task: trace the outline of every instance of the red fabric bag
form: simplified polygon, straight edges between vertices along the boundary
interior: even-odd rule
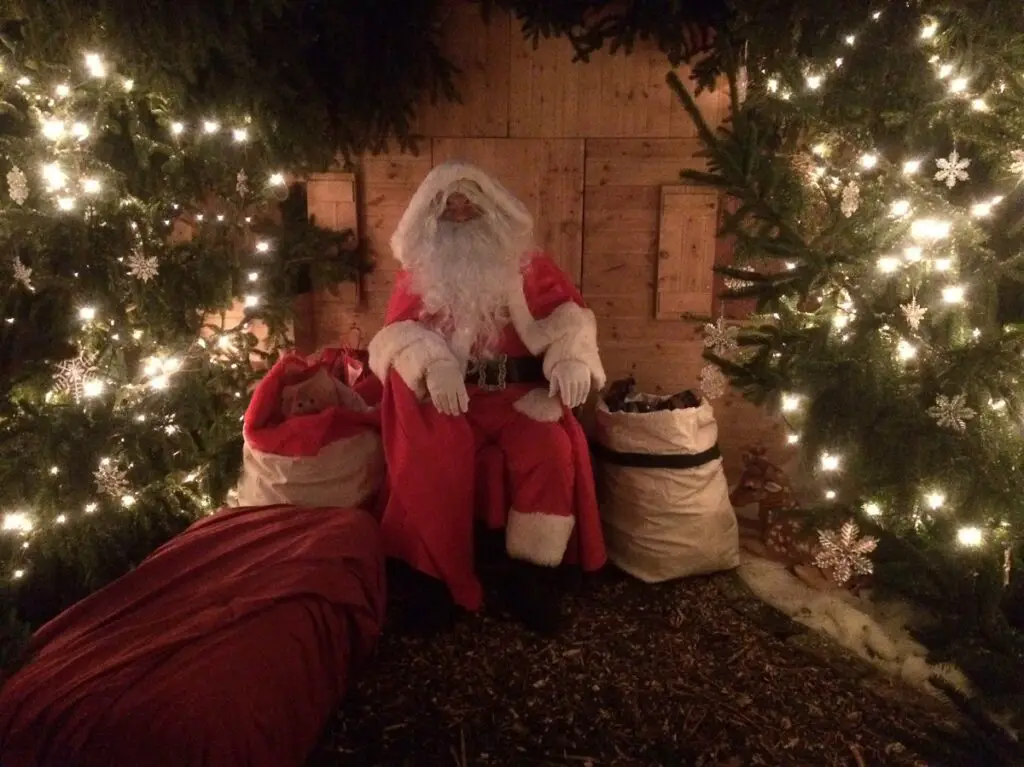
[[[383,388],[357,354],[341,349],[328,349],[312,360],[293,353],[281,358],[255,388],[244,421],[243,470],[237,489],[239,506],[286,504],[326,507],[357,507],[369,504],[382,483],[385,471],[378,406]],[[313,406],[318,412],[284,415],[289,402],[294,411]],[[326,397],[337,402],[320,410]]]
[[[367,663],[382,629],[385,607],[384,567],[377,524],[366,511],[337,509],[328,514],[316,508],[228,509],[199,522],[155,552],[131,572],[72,607],[41,628],[31,640],[29,661],[0,691],[0,765],[10,767],[302,767],[356,672]]]

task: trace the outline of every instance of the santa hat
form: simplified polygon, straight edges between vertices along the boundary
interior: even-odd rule
[[[470,182],[480,188],[480,197],[488,203],[484,206],[490,215],[499,216],[513,231],[514,236],[523,240],[524,249],[528,247],[533,228],[533,219],[525,205],[499,182],[480,168],[464,160],[451,160],[438,165],[430,171],[417,190],[402,217],[390,241],[393,254],[400,263],[406,264],[405,254],[423,240],[426,227],[439,196],[443,196],[462,182]]]

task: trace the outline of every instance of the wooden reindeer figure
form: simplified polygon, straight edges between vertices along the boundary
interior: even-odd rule
[[[741,545],[753,554],[784,563],[789,571],[813,588],[823,590],[837,588],[829,573],[824,572],[815,563],[821,547],[817,531],[807,523],[788,477],[784,471],[768,459],[766,448],[756,447],[743,452],[744,470],[730,497],[733,507],[737,509],[757,503],[758,517],[756,521],[739,518]],[[855,594],[868,583],[864,577],[857,577],[844,585]]]

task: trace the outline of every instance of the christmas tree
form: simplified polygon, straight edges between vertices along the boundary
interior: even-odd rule
[[[720,188],[729,198],[723,233],[735,243],[736,263],[720,269],[729,284],[727,298],[756,302],[756,316],[737,331],[719,322],[708,359],[749,397],[781,413],[821,494],[807,503],[828,528],[852,519],[883,538],[875,560],[878,581],[930,602],[948,629],[977,638],[1020,666],[1023,628],[1024,532],[1024,328],[1019,310],[1024,260],[1021,183],[1024,165],[1024,6],[1009,0],[986,2],[879,4],[854,22],[807,46],[801,56],[772,57],[769,41],[721,34],[713,57],[731,79],[734,117],[723,131],[709,131],[693,99],[674,77],[669,80],[701,131],[708,161],[707,172],[685,172],[685,180]]]
[[[185,119],[173,101],[132,80],[99,54],[86,53],[76,67],[24,65],[8,59],[0,80],[0,139],[5,187],[0,195],[3,289],[0,337],[0,571],[19,616],[35,623],[125,571],[169,537],[225,501],[240,464],[241,424],[250,385],[290,340],[288,322],[297,289],[355,278],[368,268],[352,233],[324,231],[307,221],[302,199],[291,193],[284,172],[272,164],[258,125],[242,114]]]

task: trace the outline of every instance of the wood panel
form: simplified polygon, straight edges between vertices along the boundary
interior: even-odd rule
[[[677,319],[685,315],[711,317],[713,309],[713,287],[719,195],[715,190],[685,185],[662,187],[657,271],[655,315],[658,319]]]
[[[453,79],[462,101],[457,103],[440,100],[435,104],[426,99],[418,110],[412,133],[432,137],[504,137],[508,135],[509,122],[510,52],[513,25],[507,13],[495,9],[488,24],[483,21],[479,5],[475,3],[453,3],[442,10],[441,26],[442,32],[441,49],[444,56],[461,70]]]
[[[630,55],[621,51],[615,55],[602,51],[592,55],[589,62],[573,62],[573,48],[567,40],[560,38],[542,39],[536,49],[524,38],[518,25],[512,24],[509,100],[509,135],[513,137],[552,138],[561,137],[663,137],[696,138],[696,127],[666,82],[666,75],[672,69],[663,53],[650,41],[638,41]],[[728,110],[727,90],[721,88],[713,92],[707,90],[696,98],[709,125],[716,127],[722,123]],[[689,72],[678,68],[677,73],[684,82],[689,83]]]
[[[528,207],[535,219],[537,244],[546,249],[577,285],[581,286],[582,270],[582,237],[584,162],[584,141],[565,139],[530,140],[526,139],[438,139],[433,141],[433,161],[435,165],[450,159],[462,159],[475,163],[499,180]]]

